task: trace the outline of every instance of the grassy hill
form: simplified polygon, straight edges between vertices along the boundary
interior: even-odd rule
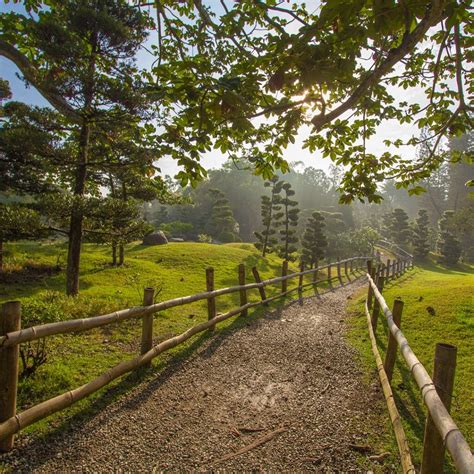
[[[36,323],[93,316],[141,304],[145,287],[152,286],[158,290],[156,302],[205,291],[205,269],[211,265],[215,270],[215,287],[220,288],[238,284],[237,269],[240,262],[246,265],[248,282],[254,282],[250,268],[256,265],[263,279],[281,275],[281,260],[273,254],[263,259],[251,244],[214,245],[202,243],[173,243],[163,246],[146,247],[138,244],[127,246],[125,266],[111,268],[108,248],[90,244],[84,246],[81,269],[81,293],[76,299],[64,296],[65,272],[55,266],[64,267],[66,247],[62,244],[38,244],[23,242],[8,246],[7,272],[0,275],[0,302],[17,299],[22,301],[23,327]],[[48,338],[48,360],[36,373],[20,381],[18,406],[20,410],[89,381],[117,363],[138,354],[141,334],[141,320],[131,320],[118,325],[113,325],[86,332]],[[155,342],[166,339],[208,318],[206,300],[193,304],[164,311],[156,315],[154,326]],[[183,357],[208,336],[204,334],[165,354],[154,363],[153,369],[136,374],[116,383],[114,393],[119,393],[136,383],[136,377],[144,377],[162,369],[170,358]],[[52,418],[55,425],[72,414],[100,408],[100,392]],[[217,298],[217,311],[221,312],[239,305],[239,294],[232,294]],[[220,325],[220,331],[227,327],[245,323],[242,318],[232,319]],[[250,301],[259,299],[258,289],[248,293]],[[50,422],[44,421],[35,427],[47,428]],[[268,288],[268,295],[274,294],[279,288]],[[261,308],[250,312],[250,316],[257,316]],[[104,403],[110,402],[110,393]]]
[[[454,393],[451,414],[470,444],[474,445],[474,401],[472,397],[474,387],[474,266],[460,265],[454,268],[446,268],[431,261],[417,267],[386,287],[383,292],[388,305],[392,307],[395,298],[400,297],[405,302],[402,320],[402,329],[412,348],[429,373],[432,373],[435,344],[441,342],[452,344],[458,347]],[[415,464],[419,466],[421,459],[424,426],[426,411],[419,394],[419,390],[410,374],[402,357],[398,354],[393,380],[394,394],[405,427]],[[362,362],[369,369],[371,379],[376,380],[377,376],[375,364],[367,331],[366,317],[363,308],[364,293],[352,303],[350,308],[353,314],[350,341],[360,350]],[[398,452],[386,410],[381,418],[381,431],[372,442],[382,451]],[[385,354],[387,339],[387,326],[379,324],[377,330],[378,345],[383,359]],[[455,472],[451,464],[446,471]]]

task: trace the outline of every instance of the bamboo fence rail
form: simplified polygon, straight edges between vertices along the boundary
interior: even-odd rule
[[[3,353],[23,343],[54,335],[87,330],[134,318],[143,318],[141,354],[133,359],[119,363],[97,378],[79,387],[40,403],[17,414],[13,411],[13,415],[0,420],[0,440],[7,440],[10,450],[13,440],[13,435],[22,429],[65,408],[95,392],[121,376],[142,366],[147,366],[158,355],[184,342],[198,333],[215,328],[216,324],[238,314],[246,314],[248,309],[261,305],[265,305],[296,291],[302,296],[303,288],[324,282],[330,284],[333,279],[338,279],[342,284],[342,278],[337,276],[333,278],[328,274],[329,278],[318,281],[317,276],[319,272],[331,266],[350,263],[351,270],[361,270],[360,262],[365,262],[369,257],[354,257],[339,262],[303,271],[287,274],[287,264],[283,266],[283,276],[261,281],[257,269],[252,269],[256,282],[248,284],[213,290],[145,306],[126,309],[95,317],[41,325],[9,332],[0,337],[0,360]],[[208,300],[209,320],[194,326],[183,333],[152,347],[152,318],[153,314],[166,309],[191,303],[202,300]],[[224,314],[215,314],[215,297],[239,291],[241,306]],[[267,298],[264,290],[266,286],[286,282],[293,278],[299,278],[298,286],[288,290],[282,283],[282,292]],[[258,289],[261,297],[260,301],[246,302],[246,292],[252,289]],[[213,269],[206,269],[206,288],[213,288]],[[153,302],[153,290],[148,287],[145,291],[144,304]],[[239,282],[245,281],[245,270],[239,265]],[[303,276],[313,274],[311,283],[303,284]],[[5,397],[6,403],[11,405],[11,398]]]
[[[443,441],[442,450],[445,446],[451,455],[457,470],[463,474],[474,474],[474,459],[470,447],[443,403],[436,389],[434,382],[411,348],[408,341],[401,330],[395,322],[394,317],[369,271],[367,275],[370,290],[386,318],[388,328],[396,342],[420,390],[424,402],[428,409],[429,415]],[[422,472],[435,472],[432,470],[427,470],[422,467]],[[430,449],[425,443],[424,449]]]

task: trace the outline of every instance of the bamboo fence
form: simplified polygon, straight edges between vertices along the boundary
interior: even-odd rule
[[[390,311],[382,295],[383,282],[403,273],[407,266],[407,261],[402,264],[398,261],[392,263],[393,267],[392,272],[381,266],[375,272],[369,263],[367,276],[369,284],[366,307],[370,338],[386,400],[400,452],[404,473],[413,472],[407,449],[406,439],[394,401],[390,383],[397,346],[405,360],[412,375],[421,391],[421,395],[428,410],[428,416],[425,430],[423,462],[421,468],[421,474],[442,473],[445,447],[451,455],[457,470],[463,474],[474,474],[474,459],[469,445],[449,414],[449,403],[453,385],[455,360],[450,356],[445,357],[445,365],[439,364],[440,358],[435,358],[435,373],[441,373],[434,382],[411,348],[400,327],[401,309],[397,310],[394,304],[394,312]],[[389,331],[389,342],[384,366],[382,366],[374,335],[379,309],[385,316]],[[446,344],[437,344],[437,353],[455,353],[455,348]],[[443,385],[443,379],[450,379]],[[373,311],[370,315],[373,300]],[[446,398],[444,404],[442,398]]]
[[[317,284],[324,282],[332,289],[332,280],[337,280],[342,286],[341,264],[344,268],[347,281],[350,282],[349,273],[362,270],[368,257],[354,257],[349,259],[294,273],[288,273],[288,262],[283,263],[282,276],[262,281],[256,268],[251,268],[256,282],[245,285],[245,268],[240,264],[238,271],[239,285],[220,289],[214,289],[214,271],[211,267],[206,270],[206,287],[208,291],[153,304],[153,289],[147,287],[144,294],[144,306],[130,308],[99,316],[34,326],[21,330],[19,324],[0,326],[0,379],[9,381],[4,391],[0,391],[0,407],[6,407],[0,414],[0,451],[9,451],[13,445],[13,435],[24,428],[65,408],[97,391],[123,375],[140,367],[149,365],[153,359],[162,353],[184,342],[195,335],[206,330],[211,330],[219,323],[237,314],[246,315],[248,310],[257,306],[264,305],[295,292],[302,297],[304,287],[312,286],[317,295]],[[18,360],[17,353],[19,344],[51,336],[88,330],[123,321],[142,318],[142,333],[141,354],[133,359],[120,363],[93,380],[77,388],[40,403],[16,414],[16,385],[18,378]],[[202,300],[208,300],[208,320],[192,327],[183,333],[153,346],[152,338],[153,330],[153,315],[159,311],[195,302]],[[240,307],[223,314],[216,314],[215,297],[237,292],[240,296]],[[12,307],[16,308],[11,317],[15,320],[19,318],[20,306],[18,302],[3,304],[0,322],[10,316],[4,309]],[[258,288],[261,300],[247,303],[247,291]],[[281,284],[281,291],[270,297],[266,297],[265,286]],[[287,281],[298,277],[298,286],[287,290]],[[318,281],[318,273],[326,269],[329,277]],[[331,277],[330,267],[337,267],[337,277]],[[312,282],[304,284],[303,278],[307,275],[312,275]]]

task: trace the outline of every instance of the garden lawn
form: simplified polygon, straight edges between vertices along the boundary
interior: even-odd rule
[[[457,346],[457,364],[451,414],[472,448],[474,444],[474,266],[460,265],[454,268],[447,268],[431,261],[408,272],[398,280],[388,284],[382,292],[390,309],[395,298],[400,297],[404,303],[401,327],[415,353],[430,374],[432,373],[434,352],[436,343],[441,342]],[[407,367],[402,356],[398,353],[392,385],[397,406],[400,412],[411,450],[415,466],[419,468],[422,456],[423,435],[426,411],[420,396],[420,392]],[[349,306],[352,316],[349,337],[352,344],[360,351],[362,363],[368,368],[372,380],[378,378],[370,342],[363,304],[366,291]],[[398,453],[387,411],[381,421],[381,430],[371,441],[381,451]],[[387,324],[379,324],[377,330],[378,347],[384,359],[387,341]],[[455,472],[451,459],[447,454],[446,472]],[[385,323],[383,315],[379,318]]]

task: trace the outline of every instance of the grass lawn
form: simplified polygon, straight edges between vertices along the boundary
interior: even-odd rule
[[[66,251],[65,244],[22,242],[8,245],[7,272],[0,275],[0,303],[18,298],[22,303],[24,327],[29,326],[25,322],[32,317],[41,322],[53,316],[52,320],[88,317],[142,304],[144,287],[150,286],[158,289],[157,302],[205,291],[205,269],[210,266],[214,267],[216,289],[238,284],[238,264],[244,263],[247,270],[247,283],[255,282],[250,268],[256,265],[263,280],[281,275],[281,260],[273,254],[263,258],[251,244],[216,245],[201,243],[172,243],[162,246],[147,247],[137,244],[127,246],[125,266],[111,268],[109,248],[90,244],[84,245],[81,263],[80,294],[77,298],[64,297],[65,275],[63,270],[48,271],[55,266],[64,267]],[[119,362],[136,356],[140,350],[141,320],[130,320],[117,325],[111,325],[87,332],[55,336],[47,339],[48,359],[33,376],[20,380],[18,398],[18,411],[85,383]],[[137,381],[153,376],[165,367],[170,360],[184,358],[210,335],[203,333],[155,359],[152,369],[135,372],[117,381],[88,398],[79,402],[68,409],[30,427],[26,431],[42,436],[54,429],[64,429],[71,420],[91,415],[124,391],[136,385]],[[154,343],[165,340],[207,319],[207,305],[206,300],[167,310],[154,316]],[[217,311],[222,312],[239,306],[239,293],[217,297]],[[242,318],[231,318],[217,327],[219,331],[245,324],[247,320]],[[249,302],[259,300],[259,294],[257,288],[248,293]],[[260,307],[249,311],[249,318],[257,317],[264,310]],[[280,291],[280,287],[273,286],[266,289],[268,297]],[[295,286],[297,280],[290,280],[288,288]],[[290,265],[291,272],[298,270]]]
[[[430,374],[432,373],[435,344],[441,342],[452,344],[458,347],[454,392],[451,411],[453,417],[472,448],[474,444],[474,266],[460,265],[454,268],[447,268],[430,261],[408,272],[400,279],[387,285],[383,293],[389,307],[392,307],[395,298],[399,297],[405,302],[402,318],[402,329],[416,355]],[[392,385],[397,406],[400,412],[411,450],[415,467],[419,468],[421,463],[423,435],[426,411],[420,396],[420,392],[402,357],[398,354]],[[366,318],[363,307],[366,291],[351,303],[350,308],[352,315],[349,337],[352,344],[360,351],[362,364],[369,368],[369,377],[374,380],[378,377],[368,335]],[[381,430],[372,441],[379,450],[398,453],[387,410],[381,420]],[[379,324],[376,335],[379,349],[384,359],[387,342],[387,324]],[[449,454],[445,472],[455,472]]]

